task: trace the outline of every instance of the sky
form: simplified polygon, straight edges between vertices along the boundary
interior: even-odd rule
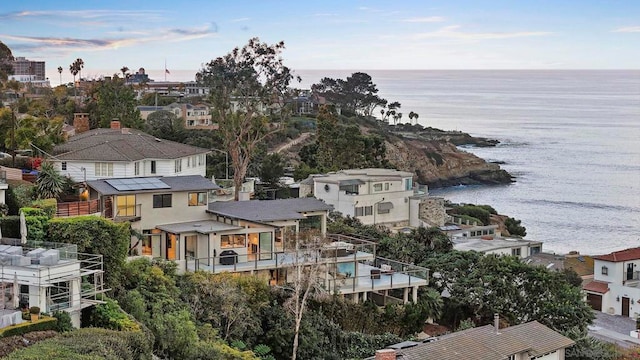
[[[640,0],[457,0],[335,1],[205,0],[199,1],[177,0],[43,1],[3,1],[0,5],[0,40],[10,47],[14,56],[46,61],[47,75],[55,86],[59,82],[58,65],[63,67],[62,81],[71,81],[69,66],[76,58],[82,58],[85,64],[82,75],[89,78],[118,73],[124,65],[133,70],[143,67],[156,78],[164,73],[165,62],[169,72],[167,80],[192,80],[195,73],[205,63],[245,44],[252,36],[271,44],[284,40],[286,48],[282,55],[286,65],[293,69],[389,70],[428,69],[638,69],[640,64]]]

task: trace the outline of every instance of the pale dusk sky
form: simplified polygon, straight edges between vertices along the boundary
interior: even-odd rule
[[[63,81],[70,81],[69,65],[78,57],[85,61],[83,76],[94,77],[116,73],[123,67],[162,70],[166,61],[171,80],[191,80],[201,64],[243,45],[253,36],[271,44],[283,40],[286,46],[283,56],[286,65],[294,69],[339,69],[362,70],[385,69],[638,69],[640,62],[640,0],[544,0],[492,1],[488,0],[334,1],[206,1],[120,1],[41,1],[25,0],[0,3],[0,40],[10,47],[14,55],[47,62],[47,76],[55,86],[59,82],[58,65],[64,68]]]

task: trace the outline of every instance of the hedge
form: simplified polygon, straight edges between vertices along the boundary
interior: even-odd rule
[[[3,237],[10,238],[21,238],[20,231],[20,216],[11,215],[10,216],[0,217],[0,227]]]
[[[0,330],[0,338],[5,337],[20,335],[31,332],[36,331],[55,330],[57,326],[57,319],[52,317],[47,317],[41,316],[40,319],[35,322],[25,322],[7,327]]]
[[[31,207],[24,207],[19,210],[24,213],[25,217],[30,216],[47,216],[44,210],[39,208]]]
[[[41,209],[44,213],[43,215],[52,218],[54,217],[57,211],[57,200],[55,199],[43,199],[41,200],[37,200],[33,201],[31,205],[35,208]]]

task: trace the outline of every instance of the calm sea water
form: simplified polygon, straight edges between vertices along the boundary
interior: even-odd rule
[[[494,148],[466,149],[487,160],[506,162],[502,167],[517,177],[514,185],[457,187],[430,191],[454,202],[490,204],[500,212],[522,220],[527,229],[527,238],[544,242],[543,250],[561,253],[577,250],[584,254],[598,254],[640,245],[640,71],[366,71],[377,85],[383,98],[401,102],[405,121],[410,111],[418,112],[421,125],[460,131],[501,140],[501,144]],[[303,78],[302,87],[308,86],[325,76],[345,78],[353,71],[297,71]]]

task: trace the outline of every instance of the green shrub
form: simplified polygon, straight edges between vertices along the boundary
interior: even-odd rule
[[[52,219],[55,215],[57,211],[57,203],[56,199],[40,199],[42,200],[37,200],[33,201],[31,205],[35,208],[37,208],[43,211],[44,212],[43,216],[47,216]]]
[[[57,325],[57,319],[50,317],[41,317],[40,319],[34,322],[23,322],[23,323],[7,327],[0,330],[0,338],[5,337],[20,335],[31,332],[36,331],[55,330]]]
[[[46,216],[46,214],[43,209],[32,207],[24,207],[19,210],[24,213],[25,216]]]
[[[25,220],[27,225],[27,236],[28,240],[39,241],[45,241],[47,238],[48,221],[49,223],[50,218],[46,216],[26,216]],[[41,211],[43,210],[37,209],[37,210]]]
[[[40,314],[40,308],[36,306],[34,306],[29,309],[30,314]]]
[[[19,209],[30,205],[34,197],[34,185],[21,184],[16,186],[10,185],[8,191],[6,195],[6,202],[9,207],[9,215],[19,215]]]
[[[88,328],[68,332],[54,338],[48,339],[9,354],[5,359],[14,360],[98,360],[102,359],[113,360],[146,360],[152,358],[151,345],[153,341],[145,332],[137,332],[117,331],[93,328]]]
[[[523,237],[526,236],[526,228],[523,226],[521,226],[521,220],[516,220],[515,218],[509,217],[504,222],[506,228],[510,235]]]
[[[3,237],[12,238],[20,238],[20,220],[19,216],[13,215],[8,216],[0,217],[0,227]]]
[[[129,315],[122,310],[115,300],[110,299],[106,299],[106,302],[95,306],[90,316],[90,322],[92,326],[113,330],[122,331],[140,331],[141,329],[139,324]]]
[[[453,209],[451,210],[451,214],[466,215],[480,220],[481,224],[478,225],[488,225],[490,222],[490,218],[491,212],[482,206],[479,206],[466,204],[461,206],[459,205],[454,205]],[[491,208],[494,212],[493,208]]]
[[[55,330],[61,333],[67,332],[73,330],[73,327],[71,322],[71,318],[68,312],[64,311],[56,311],[53,313],[53,317],[57,319],[57,322]]]

